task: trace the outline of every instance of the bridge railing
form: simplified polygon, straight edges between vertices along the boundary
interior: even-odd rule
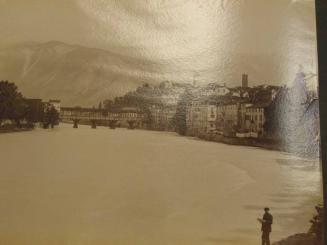
[[[103,121],[116,120],[138,120],[136,121],[142,120],[145,118],[143,114],[139,113],[109,113],[106,115],[101,114],[103,113],[82,112],[76,112],[70,113],[66,112],[62,112],[60,115],[60,119],[69,120],[99,120]]]

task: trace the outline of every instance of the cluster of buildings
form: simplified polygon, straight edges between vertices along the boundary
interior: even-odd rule
[[[205,99],[193,100],[188,107],[186,117],[187,134],[193,136],[203,136],[209,134],[219,134],[224,136],[249,137],[254,137],[256,138],[264,136],[265,131],[264,127],[266,119],[265,113],[270,103],[251,103],[250,101],[241,99],[235,100],[226,97],[226,101],[218,102]]]
[[[253,87],[248,87],[248,74],[242,74],[242,86],[228,89],[224,86],[215,86],[221,89],[215,93],[213,88],[215,84],[209,84],[207,90],[212,90],[211,94],[204,96],[201,92],[196,94],[187,107],[186,119],[187,131],[187,135],[197,136],[201,136],[209,134],[219,134],[224,136],[228,136],[244,138],[256,138],[265,136],[265,127],[267,111],[269,110],[272,103],[276,97],[281,87],[275,86],[264,85]]]
[[[222,85],[208,84],[207,89],[212,91],[210,95],[202,92],[207,88],[192,88],[192,99],[187,103],[186,110],[186,134],[191,136],[204,137],[212,135],[219,135],[228,137],[245,138],[261,138],[273,140],[286,140],[294,141],[294,136],[299,135],[303,138],[303,131],[315,129],[311,138],[312,142],[318,133],[316,129],[319,128],[317,121],[319,118],[318,111],[317,95],[315,91],[308,90],[306,80],[306,75],[300,71],[296,77],[295,81],[291,87],[282,86],[262,85],[251,87],[248,86],[248,76],[243,74],[242,79],[242,83],[240,87],[227,88]],[[212,88],[220,88],[220,90]]]
[[[149,120],[150,128],[154,130],[167,131],[175,131],[175,118],[177,107],[177,103],[175,104],[168,104],[164,106],[160,105],[154,105],[150,106],[149,111],[150,111]]]
[[[148,128],[153,130],[168,131],[175,131],[176,125],[176,118],[177,105],[179,102],[181,97],[189,86],[188,84],[173,83],[173,82],[167,81],[160,83],[159,88],[162,94],[159,96],[161,103],[157,104],[148,105],[149,110],[148,117]]]
[[[248,87],[248,75],[243,73],[241,86],[232,88],[228,88],[225,84],[215,83],[210,83],[205,86],[185,86],[183,92],[179,91],[179,101],[184,99],[186,117],[185,115],[186,134],[192,136],[202,136],[215,134],[219,134],[224,136],[239,137],[245,138],[248,137],[256,138],[265,136],[265,124],[267,111],[276,97],[281,87],[275,86],[264,85],[253,87]],[[164,103],[159,106],[153,105],[150,109],[152,121],[152,128],[158,130],[176,131],[176,116],[178,104],[178,100],[174,100],[174,103]],[[189,97],[181,98],[187,89]]]
[[[52,109],[54,109],[59,113],[60,113],[61,107],[61,101],[56,99],[51,99],[48,101],[42,101],[42,99],[39,99],[28,98],[24,99],[26,104],[28,108],[28,113],[27,118],[28,116],[28,121],[35,123],[38,122],[42,122],[44,118],[45,113],[46,113]]]

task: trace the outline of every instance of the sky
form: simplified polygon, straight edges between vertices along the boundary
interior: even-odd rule
[[[0,0],[0,48],[16,43],[32,41],[47,42],[52,40],[108,50],[114,55],[141,59],[146,63],[155,64],[161,68],[157,71],[140,71],[135,68],[122,68],[121,75],[152,78],[154,80],[167,80],[187,82],[194,80],[200,83],[221,82],[234,85],[240,82],[242,73],[249,73],[250,84],[270,83],[275,84],[292,83],[301,65],[306,73],[316,73],[316,42],[314,4],[314,0],[122,0]]]

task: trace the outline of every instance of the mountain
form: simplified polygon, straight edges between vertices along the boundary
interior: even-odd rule
[[[89,106],[98,105],[99,101],[117,96],[120,96],[144,83],[149,81],[144,81],[129,77],[122,72],[127,67],[131,67],[133,62],[137,62],[115,54],[105,50],[90,48],[77,45],[71,45],[55,41],[45,43],[27,42],[0,49],[0,80],[7,80],[16,84],[25,97],[33,98],[52,99],[60,99],[65,106]]]

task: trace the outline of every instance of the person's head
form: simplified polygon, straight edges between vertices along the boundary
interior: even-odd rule
[[[269,210],[271,210],[267,207],[264,208],[265,213],[269,213]]]

